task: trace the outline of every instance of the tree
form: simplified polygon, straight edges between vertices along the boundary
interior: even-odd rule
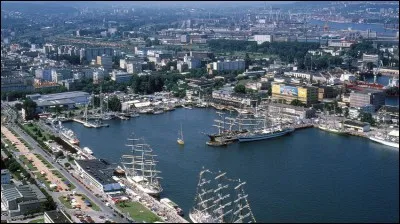
[[[245,56],[245,68],[248,69],[249,67],[250,64],[251,66],[251,60],[248,53],[246,53]]]
[[[349,109],[346,107],[344,110],[344,116],[347,118],[349,115]]]
[[[121,111],[121,106],[122,108],[121,102],[118,98],[117,96],[112,96],[114,97],[111,97],[108,103],[109,105],[109,109],[112,111]]]
[[[60,157],[63,157],[64,155],[62,151],[58,151],[55,153],[55,157],[56,159]]]
[[[372,71],[371,70],[373,69],[374,65],[374,63],[372,62],[367,62],[366,66],[368,70]]]
[[[22,109],[23,105],[21,103],[17,103],[16,102],[15,107],[18,111]]]
[[[301,103],[303,102],[297,99],[293,99],[295,100],[292,100],[290,104],[296,106],[305,106],[305,104],[303,103]]]
[[[27,120],[31,120],[35,117],[36,113],[36,109],[37,105],[32,99],[28,98],[24,100],[22,108],[25,110],[25,115],[26,115],[25,119]]]
[[[68,168],[69,166],[70,168],[71,164],[67,162],[63,164],[65,165],[64,166]]]
[[[236,85],[234,89],[234,92],[237,93],[241,93],[245,94],[246,93],[246,89],[244,85],[242,84],[238,84],[240,85]]]
[[[371,124],[372,125],[376,124],[375,123],[375,121],[370,113],[361,113],[360,115],[362,123],[363,122],[367,122]]]

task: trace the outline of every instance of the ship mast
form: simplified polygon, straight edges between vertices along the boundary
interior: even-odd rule
[[[217,222],[224,223],[224,217],[232,212],[232,209],[228,211],[224,211],[224,209],[232,204],[232,202],[228,202],[224,204],[224,200],[229,198],[231,194],[227,194],[223,195],[224,188],[225,189],[226,189],[230,186],[227,184],[225,185],[223,184],[221,179],[227,174],[219,172],[221,173],[216,177],[215,176],[215,180],[217,180],[218,185],[217,183],[218,188],[213,192],[216,194],[217,198],[214,202],[218,207],[213,211],[216,215],[217,218],[216,219]]]
[[[238,180],[239,184],[234,188],[236,192],[236,198],[233,202],[234,206],[233,210],[234,210],[232,218],[231,223],[244,223],[246,218],[250,218],[250,220],[246,223],[255,223],[256,221],[253,214],[251,210],[247,199],[248,195],[244,192],[243,186],[247,183],[245,182],[241,182],[240,179]]]

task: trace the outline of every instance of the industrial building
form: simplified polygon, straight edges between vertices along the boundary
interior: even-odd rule
[[[290,118],[307,119],[315,117],[316,111],[315,109],[311,108],[307,108],[290,105],[277,103],[269,103],[268,106],[268,112],[271,113],[279,113],[281,116]]]
[[[16,186],[12,184],[3,184],[2,182],[1,189],[1,200],[7,211],[9,216],[12,217],[30,214],[32,213],[39,212],[41,208],[41,203],[47,200],[45,195],[41,192],[37,186],[33,185],[26,185]]]
[[[94,187],[98,189],[99,191],[104,192],[109,192],[118,191],[122,190],[121,185],[112,178],[114,174],[114,169],[111,164],[106,161],[102,159],[93,159],[91,160],[75,160],[75,163],[80,176],[86,181],[87,181],[89,185]]]
[[[290,104],[292,100],[296,99],[309,106],[309,105],[314,104],[318,102],[318,88],[313,86],[292,86],[281,84],[273,84],[272,87],[272,99],[275,99],[280,100],[278,99],[286,100],[286,103]]]
[[[344,127],[350,129],[354,130],[355,131],[362,132],[366,132],[370,131],[370,124],[365,122],[356,121],[352,120],[347,120],[343,122]]]
[[[250,106],[255,106],[257,102],[257,99],[245,94],[237,94],[230,90],[214,90],[212,93],[212,101],[219,104],[228,105],[237,107]]]
[[[350,94],[350,106],[353,107],[363,107],[367,105],[372,105],[375,107],[375,111],[379,109],[381,106],[385,105],[385,94],[383,91],[372,89],[364,89],[360,91],[352,91]]]
[[[44,212],[44,223],[73,223],[69,217],[63,212],[65,211],[59,210],[61,211],[54,210],[52,211],[48,211]]]

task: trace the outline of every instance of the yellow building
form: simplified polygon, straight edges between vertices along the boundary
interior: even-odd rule
[[[301,87],[299,86],[290,86],[282,84],[274,84],[272,87],[272,98],[275,99],[281,99],[286,100],[286,103],[290,104],[292,100],[297,99],[307,105],[310,105],[318,102],[318,88],[310,86]]]

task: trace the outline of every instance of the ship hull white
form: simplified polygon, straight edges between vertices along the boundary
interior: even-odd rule
[[[375,142],[386,145],[392,147],[399,149],[399,144],[394,142],[390,142],[380,139],[373,137],[369,137],[369,139]]]
[[[162,191],[163,190],[158,190],[150,189],[145,187],[141,184],[136,182],[129,177],[127,177],[127,180],[135,186],[140,190],[149,195],[156,197],[158,197]]]
[[[325,131],[333,133],[338,134],[346,135],[347,133],[348,132],[343,132],[339,130],[335,129],[330,129],[325,127],[319,126],[318,128]]]
[[[291,133],[295,130],[293,129],[289,129],[291,130],[288,130],[276,133],[265,135],[254,136],[244,137],[238,137],[239,142],[245,142],[256,141],[269,139],[286,135]]]
[[[200,223],[193,217],[192,213],[189,213],[189,219],[194,223]]]

